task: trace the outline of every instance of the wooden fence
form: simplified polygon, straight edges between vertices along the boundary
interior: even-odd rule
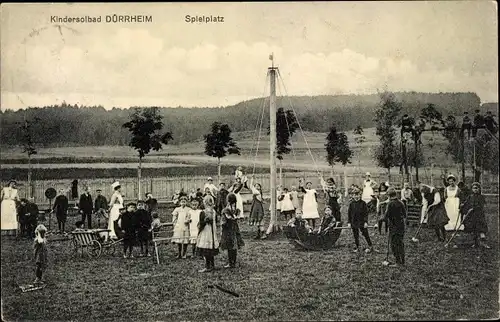
[[[176,177],[149,177],[141,179],[141,190],[143,197],[146,192],[150,192],[160,201],[171,200],[174,193],[182,188],[188,193],[193,189],[202,188],[207,180],[207,176],[180,176]],[[89,186],[94,197],[96,189],[101,189],[104,196],[109,199],[113,192],[111,186],[114,181],[119,181],[122,187],[122,191],[125,200],[137,200],[138,194],[138,178],[124,178],[100,179],[85,179],[79,180],[78,193],[81,194],[83,186]],[[46,189],[53,188],[57,191],[63,189],[67,192],[67,196],[71,201],[71,180],[38,180],[32,182],[31,194],[37,204],[42,205],[49,205],[45,193]],[[315,188],[320,189],[320,180],[318,172],[290,172],[283,173],[282,180],[284,186],[290,188],[297,185],[300,178],[310,181]],[[354,184],[362,185],[364,179],[362,174],[350,174],[345,176],[341,174],[333,174],[326,171],[320,174],[325,178],[333,177],[338,187],[344,191],[345,187]],[[498,176],[490,176],[483,177],[483,193],[498,193]],[[265,195],[269,195],[270,179],[269,174],[255,174],[255,182],[261,184]],[[19,181],[17,185],[20,198],[26,198],[27,186],[27,181]],[[400,188],[403,182],[399,173],[391,176],[393,186]],[[372,179],[379,183],[388,179],[386,174],[372,173]],[[234,177],[230,175],[221,175],[221,182],[225,182],[227,187],[234,181]],[[440,176],[434,176],[434,185],[442,186]],[[426,183],[431,183],[431,179],[421,175],[420,180]],[[215,185],[217,183],[217,176],[213,176]],[[472,181],[469,177],[466,181],[469,185]],[[241,194],[249,194],[246,188]],[[2,182],[4,187],[8,182]]]

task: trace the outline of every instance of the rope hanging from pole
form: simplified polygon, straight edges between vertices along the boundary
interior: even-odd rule
[[[301,125],[298,118],[298,115],[295,110],[292,103],[285,85],[284,80],[279,70],[278,71],[278,75],[282,83],[291,108],[296,118],[297,122],[297,124],[301,132],[308,151],[311,157],[316,171],[320,179],[323,179],[322,175],[320,172],[315,159],[312,153]],[[322,187],[325,192],[325,188],[323,184],[322,183]]]

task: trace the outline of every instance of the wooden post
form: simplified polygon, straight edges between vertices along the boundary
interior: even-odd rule
[[[276,179],[277,175],[276,166],[276,98],[276,69],[273,63],[273,67],[268,68],[270,76],[270,107],[269,111],[270,115],[270,195],[271,199],[270,204],[270,224],[266,233],[268,235],[272,233],[275,229],[277,225],[276,202]]]

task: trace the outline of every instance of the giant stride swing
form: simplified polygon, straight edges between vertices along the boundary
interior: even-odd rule
[[[315,171],[320,179],[322,190],[326,193],[326,183],[319,169],[295,110],[288,94],[281,74],[278,68],[274,66],[273,55],[271,55],[272,66],[268,68],[266,79],[266,88],[267,86],[267,78],[269,78],[270,90],[269,99],[270,159],[270,222],[265,234],[262,238],[266,239],[282,231],[291,244],[298,249],[305,250],[327,250],[333,248],[340,236],[343,229],[347,229],[350,227],[343,227],[340,222],[335,226],[324,230],[320,233],[313,232],[295,227],[285,225],[281,227],[278,225],[277,214],[277,167],[276,163],[277,133],[276,125],[277,119],[276,96],[276,81],[278,77],[283,87],[285,96],[288,98],[289,107],[293,113],[307,149],[307,154],[309,154],[314,165]],[[254,159],[252,177],[255,175],[256,162],[260,141],[263,120],[267,99],[263,99],[260,116],[257,122],[255,132],[257,135]],[[290,140],[292,154],[296,161],[296,156],[294,150],[292,140]],[[281,166],[279,176],[281,185],[282,183]],[[287,121],[287,127],[291,138],[289,125]],[[252,145],[250,154],[254,148]]]

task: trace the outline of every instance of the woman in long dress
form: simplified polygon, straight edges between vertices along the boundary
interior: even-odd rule
[[[373,189],[376,185],[377,183],[371,179],[371,175],[368,171],[365,176],[365,181],[364,179],[363,185],[362,200],[366,202],[367,204],[371,202],[373,198],[374,193],[374,189]]]
[[[463,230],[464,228],[460,221],[460,201],[461,192],[456,183],[456,177],[453,175],[449,175],[446,179],[447,185],[444,192],[445,203],[445,207],[447,215],[450,221],[448,223],[445,227],[446,231]]]
[[[232,192],[236,197],[236,206],[238,210],[239,208],[239,214],[238,219],[244,218],[243,205],[243,200],[241,195],[240,194],[241,189],[243,188],[243,185],[240,177],[235,179],[236,180],[234,184],[230,187],[229,192]]]
[[[312,183],[307,181],[305,189],[303,185],[302,179],[299,182],[299,191],[304,192],[302,211],[302,218],[307,220],[310,226],[314,229],[316,220],[320,218],[318,210],[317,197],[317,191],[314,189],[312,189]]]
[[[1,194],[1,235],[15,235],[18,229],[17,212],[16,201],[19,201],[18,191],[15,187],[16,182],[14,180],[10,180],[7,187],[3,187]]]
[[[114,182],[112,185],[114,192],[111,198],[109,206],[110,207],[109,220],[108,222],[109,238],[116,239],[117,237],[114,227],[114,221],[118,220],[120,213],[120,209],[124,207],[124,202],[123,198],[121,194],[121,187],[119,182]]]

